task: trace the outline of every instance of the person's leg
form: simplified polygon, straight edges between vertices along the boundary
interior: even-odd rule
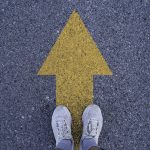
[[[63,150],[72,150],[72,144],[73,144],[71,140],[62,140],[57,144],[56,148],[59,148]]]
[[[63,150],[61,149],[56,147],[54,150]]]
[[[80,150],[100,150],[100,148],[98,146],[98,139],[102,128],[103,120],[102,114],[100,109],[99,106],[92,104],[87,107],[83,113],[82,118],[83,126],[83,130],[82,137],[80,143]]]
[[[101,147],[95,146],[93,147],[92,147],[88,150],[105,150],[100,148]]]
[[[74,148],[74,144],[73,139],[71,133],[71,115],[68,109],[64,106],[60,105],[61,106],[57,106],[53,113],[52,118],[52,127],[54,135],[56,142],[56,146],[55,150],[73,150]]]
[[[83,150],[87,150],[92,147],[94,146],[98,146],[97,145],[94,139],[90,139],[86,138],[82,140],[82,148]]]
[[[98,146],[97,145],[94,139],[84,139],[82,144],[83,150],[104,150]]]

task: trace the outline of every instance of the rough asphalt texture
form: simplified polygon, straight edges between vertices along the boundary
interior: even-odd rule
[[[104,119],[104,124],[99,143],[100,146],[107,150],[150,150],[150,0],[88,0],[84,1],[70,0],[0,0],[0,150],[51,150],[56,146],[51,128],[51,116],[55,106],[55,76],[42,77],[37,75],[38,71],[53,45],[71,13],[73,9],[77,9],[90,32],[97,44],[103,55],[113,72],[113,76],[98,76],[94,77],[94,102],[101,107]]]

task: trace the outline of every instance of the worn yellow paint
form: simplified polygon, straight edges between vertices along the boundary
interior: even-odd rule
[[[86,106],[93,102],[93,75],[112,75],[112,73],[99,50],[96,45],[85,26],[79,15],[77,11],[73,11],[73,12],[69,19],[67,23],[56,42],[52,48],[48,56],[38,73],[38,75],[56,75],[56,104],[58,105],[62,104],[67,106],[72,113],[73,121],[73,134],[75,142],[76,148],[79,142],[82,130],[81,119],[82,113]]]

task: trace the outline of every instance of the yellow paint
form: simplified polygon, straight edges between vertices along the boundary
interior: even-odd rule
[[[73,12],[69,19],[67,23],[56,42],[52,48],[48,56],[38,73],[38,75],[56,75],[56,104],[58,105],[62,104],[67,106],[72,113],[73,121],[73,134],[75,142],[76,148],[79,143],[80,137],[82,132],[81,119],[82,113],[86,106],[93,102],[93,75],[112,75],[112,73],[99,50],[96,45],[85,26],[79,15],[77,11],[73,11]]]

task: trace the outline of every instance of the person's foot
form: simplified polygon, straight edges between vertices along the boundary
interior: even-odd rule
[[[71,124],[72,120],[71,115],[68,109],[66,109],[68,108],[62,105],[58,106],[57,106],[53,113],[52,118],[52,127],[54,135],[56,142],[56,147],[60,141],[65,140],[71,140],[73,146],[73,140],[71,132]]]
[[[98,141],[99,137],[102,127],[103,123],[103,119],[101,111],[99,107],[100,106],[98,106],[94,104],[90,105],[84,110],[82,117],[83,127],[82,139],[81,137],[80,148],[82,149],[81,145],[82,145],[83,140],[88,139],[93,139],[98,146]]]

